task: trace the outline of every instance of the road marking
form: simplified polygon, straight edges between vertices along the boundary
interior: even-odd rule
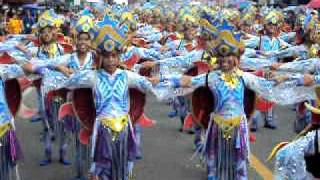
[[[265,166],[255,155],[251,154],[250,156],[251,160],[251,165],[263,179],[268,180],[269,180],[273,179],[273,175],[270,169]]]

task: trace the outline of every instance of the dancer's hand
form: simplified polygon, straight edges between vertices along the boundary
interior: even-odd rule
[[[168,51],[168,48],[165,46],[164,46],[160,48],[160,52],[163,52]]]
[[[310,74],[304,74],[304,79],[303,77],[304,81],[304,86],[310,86],[314,84],[314,76]]]
[[[156,66],[156,62],[152,61],[146,61],[142,63],[142,67],[147,69],[151,69],[155,67]]]
[[[272,81],[273,80],[276,82],[276,86],[277,85],[289,79],[289,77],[285,76],[274,76],[276,77],[272,77]]]
[[[160,78],[158,77],[154,77],[156,76],[148,78],[149,81],[154,85],[158,84],[160,82]]]
[[[274,70],[278,70],[279,68],[283,63],[273,63],[270,68],[270,69]]]
[[[70,69],[65,66],[59,65],[59,67],[58,65],[56,69],[61,72],[65,75],[69,77],[70,75],[74,73],[73,70]]]

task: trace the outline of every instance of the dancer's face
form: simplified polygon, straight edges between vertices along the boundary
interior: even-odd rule
[[[90,35],[87,33],[81,33],[78,37],[77,45],[77,49],[80,53],[84,53],[88,52],[90,47],[91,41]]]
[[[238,57],[234,55],[228,55],[230,56],[223,57],[219,57],[218,60],[220,68],[223,72],[227,72],[233,70],[237,65]]]
[[[268,35],[274,35],[276,33],[277,29],[277,25],[275,24],[270,23],[266,25],[266,31]]]
[[[46,27],[40,30],[40,39],[42,42],[46,44],[51,42],[53,40],[53,36],[52,29],[51,27]]]
[[[115,72],[118,67],[120,63],[119,54],[119,52],[115,51],[113,52],[103,53],[101,57],[102,59],[102,68],[108,72],[111,73]]]

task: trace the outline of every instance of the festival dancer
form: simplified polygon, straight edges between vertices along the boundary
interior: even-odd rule
[[[225,21],[218,28],[219,32],[215,34],[219,39],[214,41],[217,46],[213,46],[212,53],[216,55],[219,65],[219,70],[193,77],[180,75],[164,76],[161,77],[161,82],[165,82],[166,85],[174,87],[190,87],[194,88],[205,85],[211,90],[215,97],[215,106],[212,113],[203,150],[207,162],[208,180],[219,179],[248,179],[247,168],[249,150],[249,146],[247,120],[244,111],[244,91],[246,87],[264,96],[264,98],[273,100],[277,99],[285,103],[287,101],[280,97],[274,98],[274,96],[282,96],[272,90],[274,82],[265,80],[250,73],[242,71],[238,69],[239,60],[243,46],[240,40],[240,36],[231,31],[235,29]]]
[[[71,76],[71,78],[61,85],[59,88],[67,87],[65,88],[89,87],[93,87],[96,113],[96,119],[93,126],[92,143],[92,156],[93,160],[90,172],[92,173],[94,179],[127,179],[132,175],[133,163],[136,157],[136,153],[135,140],[132,123],[129,116],[129,100],[128,87],[136,87],[142,91],[149,90],[153,92],[152,83],[146,78],[127,70],[123,70],[118,68],[120,62],[119,59],[120,51],[126,40],[124,30],[105,21],[103,24],[101,23],[94,40],[101,57],[101,69],[95,71],[91,70],[81,71]]]
[[[91,41],[93,37],[93,29],[94,23],[92,19],[89,15],[85,15],[80,17],[78,21],[75,25],[75,31],[77,32],[76,49],[74,53],[64,55],[56,59],[45,63],[41,62],[37,62],[33,61],[34,65],[33,69],[50,68],[59,71],[68,76],[76,72],[84,70],[92,70],[96,68],[97,64],[97,57],[95,52],[91,51],[92,45]],[[76,178],[80,179],[85,177],[85,168],[86,164],[89,160],[88,155],[88,150],[87,146],[80,143],[79,135],[81,126],[79,122],[75,117],[66,116],[65,118],[59,121],[64,121],[64,125],[67,130],[74,134],[73,142],[75,143],[75,162]],[[65,104],[70,104],[72,92],[67,92],[67,103]],[[69,109],[72,111],[72,108]],[[73,114],[72,112],[69,113]]]
[[[19,108],[20,103],[21,99],[21,94],[20,87],[18,82],[15,78],[19,77],[24,76],[24,71],[19,65],[15,65],[1,64],[0,67],[0,104],[0,112],[1,116],[0,123],[0,180],[11,180],[13,177],[20,178],[18,170],[18,162],[22,157],[22,153],[16,134],[16,130],[14,120],[14,118]]]
[[[60,140],[60,162],[65,165],[69,165],[71,163],[66,160],[66,152],[67,144],[65,135],[65,131],[62,124],[57,122],[57,115],[59,107],[59,102],[61,105],[61,98],[57,96],[52,99],[57,100],[45,104],[47,96],[43,94],[44,81],[55,73],[54,71],[51,71],[45,70],[49,72],[33,83],[36,85],[38,92],[40,117],[32,119],[41,119],[43,123],[44,127],[43,139],[45,152],[45,159],[40,162],[40,166],[45,166],[51,163],[52,159],[52,142],[55,138],[55,135],[58,135]],[[61,24],[60,20],[53,10],[50,10],[45,12],[40,16],[38,21],[37,26],[39,30],[39,40],[40,46],[34,46],[34,45],[30,48],[21,45],[17,46],[21,51],[25,52],[26,56],[26,59],[30,59],[34,57],[40,60],[45,61],[49,61],[61,56],[64,54],[64,50],[62,46],[56,41],[56,33],[57,25]]]
[[[290,46],[289,44],[284,41],[279,37],[278,28],[278,24],[281,23],[281,17],[282,17],[280,13],[276,11],[271,11],[265,18],[265,34],[261,36],[252,38],[246,41],[246,47],[255,48],[261,53],[265,53],[282,49],[283,47],[287,47]],[[273,103],[271,102],[266,101],[263,99],[259,97],[257,103],[262,106],[264,107],[268,107],[267,109],[261,108],[260,111],[258,109],[255,113],[251,123],[251,129],[252,131],[256,131],[258,127],[257,125],[259,117],[262,115],[264,115],[265,124],[264,127],[272,129],[275,129],[276,127],[274,120],[274,118]],[[270,59],[271,62],[274,62],[278,59]],[[267,112],[262,112],[262,111],[266,111]]]

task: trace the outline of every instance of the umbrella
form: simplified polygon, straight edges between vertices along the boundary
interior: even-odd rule
[[[311,0],[306,6],[306,7],[311,8],[320,8],[320,0]]]

